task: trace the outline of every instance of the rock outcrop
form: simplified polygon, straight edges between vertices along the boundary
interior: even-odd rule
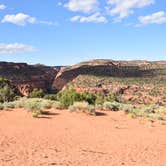
[[[70,82],[75,79],[80,75],[87,75],[118,78],[130,78],[134,77],[141,78],[146,78],[144,77],[151,78],[160,77],[166,81],[166,61],[148,62],[150,61],[123,61],[101,60],[92,60],[94,61],[83,62],[72,66],[66,67],[61,66],[53,67],[46,66],[42,65],[29,65],[25,63],[16,63],[0,62],[0,76],[4,77],[10,80],[10,81],[17,89],[22,95],[27,96],[31,93],[34,88],[40,88],[47,92],[49,89],[53,88],[57,90],[61,90],[64,87]],[[99,82],[94,87],[104,91],[109,89],[108,86],[105,89],[103,85]],[[129,90],[124,89],[124,91],[122,86],[122,90],[127,94]]]
[[[29,65],[25,63],[16,63],[0,62],[0,76],[7,78],[9,81],[10,79],[11,84],[15,86],[18,91],[24,96],[28,96],[33,89],[36,88],[40,88],[44,90],[44,91],[48,91],[52,86],[52,83],[58,71],[57,69],[53,67],[49,67],[41,65]]]
[[[77,76],[82,75],[106,76],[115,77],[125,78],[126,77],[152,77],[159,76],[166,77],[166,61],[158,61],[154,62],[144,61],[122,61],[102,60],[95,60],[91,61],[85,62],[79,64],[68,67],[62,68],[57,75],[53,83],[53,87],[57,89],[57,90],[61,90],[66,84],[76,78]]]

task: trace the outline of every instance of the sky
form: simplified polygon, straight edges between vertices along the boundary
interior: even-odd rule
[[[162,0],[20,0],[0,0],[0,61],[21,62],[25,62],[31,64],[35,64],[39,63],[52,66],[59,65],[71,65],[83,61],[94,59],[132,60],[166,60],[166,1]]]

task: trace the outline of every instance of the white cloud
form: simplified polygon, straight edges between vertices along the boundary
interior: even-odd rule
[[[33,52],[37,50],[33,47],[32,46],[23,44],[17,43],[8,44],[0,43],[0,54],[13,54],[20,53]]]
[[[17,13],[19,14],[8,15],[4,16],[4,17],[1,22],[4,23],[12,23],[20,26],[24,26],[28,24],[42,24],[50,26],[57,26],[58,24],[57,22],[47,21],[42,20],[38,20],[34,17],[32,17],[29,15],[22,13]]]
[[[70,1],[63,6],[74,12],[80,12],[87,13],[92,12],[96,10],[97,10],[98,6],[98,0],[68,0]]]
[[[38,21],[35,23],[42,24],[50,26],[58,26],[59,25],[58,22],[46,21]]]
[[[6,6],[2,4],[0,4],[0,10],[2,10],[6,9]]]
[[[118,15],[117,21],[118,19],[119,21],[124,18],[134,13],[134,8],[142,8],[149,5],[153,4],[156,1],[154,0],[108,0],[108,4],[112,6],[112,5],[115,7],[111,8],[107,6],[106,9],[108,13],[112,16]]]
[[[23,13],[19,13],[17,14],[9,15],[5,15],[1,22],[4,23],[9,22],[7,23],[12,23],[17,25],[24,26],[29,23],[32,24],[36,22],[36,18],[35,18]]]
[[[161,24],[166,23],[166,13],[164,11],[160,11],[155,13],[154,13],[150,15],[144,16],[140,16],[138,19],[140,23],[140,25],[155,24]]]
[[[107,23],[108,22],[107,19],[98,12],[90,16],[85,17],[87,16],[75,16],[70,19],[71,22],[81,22],[82,23],[86,22],[89,23],[87,22],[101,23]]]

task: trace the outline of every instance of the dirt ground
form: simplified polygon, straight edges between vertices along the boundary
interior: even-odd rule
[[[49,115],[36,119],[31,117],[31,113],[20,109],[21,110],[5,111],[0,111],[0,166],[49,166],[53,165],[60,166],[166,166],[166,126],[162,125],[157,122],[151,123],[144,120],[136,119],[132,119],[122,112],[98,112],[98,116],[95,117],[77,113],[71,113],[65,110],[50,110]]]

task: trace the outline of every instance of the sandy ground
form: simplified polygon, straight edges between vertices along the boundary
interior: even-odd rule
[[[96,117],[75,113],[70,113],[67,111],[50,110],[50,115],[38,119],[32,118],[30,113],[28,113],[24,110],[13,110],[15,111],[0,112],[0,166],[49,166],[53,165],[60,166],[133,166],[166,166],[166,126],[156,122],[152,125],[136,119],[132,119],[120,112],[104,112],[104,114],[100,113]]]

